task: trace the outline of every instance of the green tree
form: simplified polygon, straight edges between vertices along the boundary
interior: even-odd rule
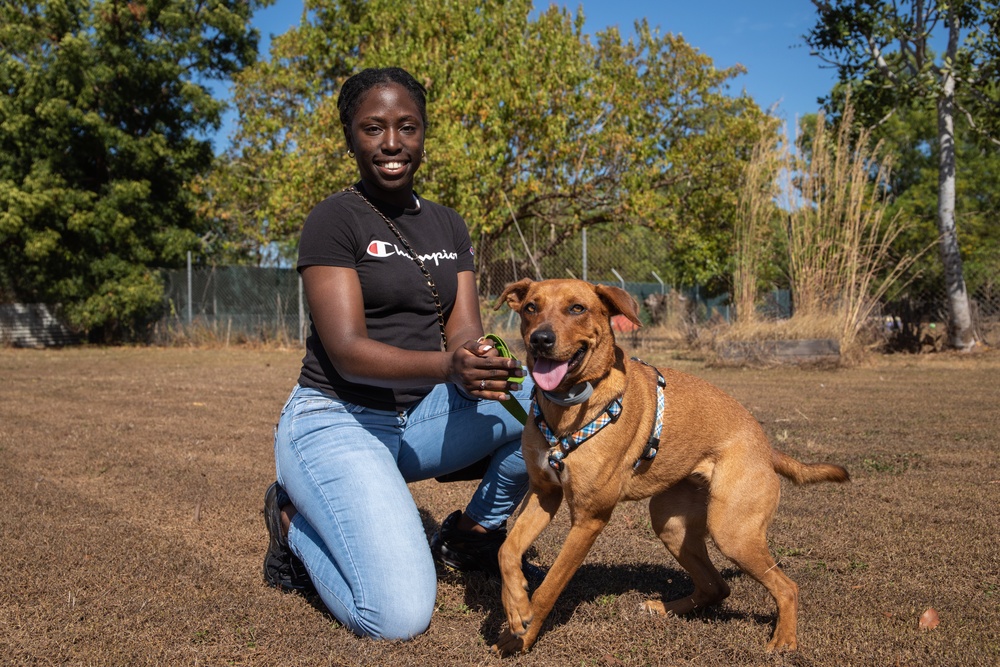
[[[186,185],[212,163],[212,151],[208,133],[218,128],[223,104],[212,97],[205,83],[226,78],[256,59],[257,35],[247,26],[251,11],[271,0],[41,0],[5,0],[0,6],[0,205],[0,289],[6,298],[62,304],[70,322],[96,339],[111,340],[137,335],[141,326],[162,304],[162,287],[155,267],[180,265],[187,249],[197,248],[203,229],[195,215],[195,198]]]
[[[426,163],[417,179],[420,192],[458,210],[470,224],[486,294],[499,291],[513,262],[521,275],[535,275],[535,267],[577,239],[582,228],[638,226],[657,230],[669,279],[688,283],[726,274],[735,197],[732,187],[760,132],[761,111],[747,96],[727,96],[727,86],[742,69],[716,70],[709,59],[678,36],[660,34],[643,22],[636,25],[636,38],[625,42],[614,28],[592,38],[583,33],[583,16],[553,7],[533,18],[529,0],[466,2],[455,0],[307,0],[302,24],[272,41],[271,58],[240,74],[233,93],[242,118],[233,147],[204,188],[211,196],[207,214],[231,249],[255,261],[254,247],[295,237],[311,205],[355,179],[354,167],[345,157],[335,97],[346,77],[364,67],[399,65],[428,85],[430,110]]]
[[[960,244],[964,274],[971,296],[995,290],[1000,272],[1000,175],[1000,152],[985,146],[960,115],[956,120],[956,180],[955,205],[956,225],[961,229]],[[913,226],[900,243],[901,250],[915,251],[933,243],[936,238],[938,167],[935,114],[933,109],[918,105],[914,108],[901,109],[874,130],[873,135],[883,141],[887,150],[896,156],[891,188],[894,195],[894,206],[905,218],[926,223]],[[942,266],[931,253],[920,259],[912,276],[911,292],[932,293],[944,284]]]
[[[976,343],[958,236],[955,211],[957,159],[955,117],[961,115],[973,130],[995,142],[1000,135],[1000,100],[996,84],[1000,55],[997,29],[1000,25],[999,3],[979,0],[912,0],[904,2],[837,0],[812,0],[818,12],[818,21],[805,38],[820,56],[838,68],[842,83],[850,84],[852,101],[857,105],[859,115],[870,125],[884,121],[894,110],[916,108],[924,100],[935,107],[937,124],[934,149],[937,157],[937,224],[949,311],[949,339],[952,347],[969,351]],[[939,57],[932,47],[938,39],[945,45]]]

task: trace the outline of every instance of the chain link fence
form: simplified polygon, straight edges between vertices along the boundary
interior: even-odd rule
[[[154,341],[162,343],[180,339],[200,341],[208,339],[226,343],[263,342],[276,342],[284,344],[301,343],[308,332],[308,313],[299,276],[294,269],[228,266],[163,271],[167,315],[154,328]]]
[[[308,333],[309,319],[300,279],[294,268],[222,267],[164,271],[166,315],[155,327],[154,340],[161,343],[183,340],[211,340],[224,343],[273,342],[292,345],[301,343]],[[620,286],[630,292],[641,305],[641,318],[651,327],[649,335],[659,326],[675,326],[679,322],[692,326],[728,322],[732,315],[728,295],[710,296],[700,287],[677,289],[660,282],[641,282],[612,267],[603,275],[588,274],[590,281]],[[890,349],[917,352],[943,349],[947,336],[947,299],[943,289],[906,293],[881,306]],[[993,347],[1000,346],[1000,291],[995,281],[977,281],[978,286],[969,292],[977,339]],[[484,324],[491,330],[512,330],[516,328],[515,316],[504,308],[494,313],[492,306],[502,286],[499,282],[483,296]],[[765,295],[759,307],[762,316],[771,319],[788,318],[792,312],[792,298],[787,290],[776,290]],[[578,265],[575,270],[565,267],[561,274],[583,276]],[[501,276],[494,271],[494,279],[514,280],[518,275]]]
[[[949,318],[947,293],[944,287],[905,292],[882,306],[882,312],[891,331],[890,341],[894,350],[911,352],[924,352],[944,349],[946,344]],[[969,289],[971,315],[976,339],[991,347],[1000,347],[1000,286],[995,279],[966,281],[976,286]]]

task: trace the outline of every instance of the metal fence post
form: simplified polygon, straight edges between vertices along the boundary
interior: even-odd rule
[[[613,268],[611,270],[614,275],[619,279],[620,285],[623,290],[626,289],[625,286],[625,281],[624,279],[618,271]]]
[[[661,294],[665,294],[665,286],[664,282],[658,275],[655,271],[651,271],[652,274],[660,284],[660,292]]]

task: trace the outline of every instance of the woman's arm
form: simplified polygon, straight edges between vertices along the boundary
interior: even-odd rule
[[[325,350],[336,369],[346,380],[383,387],[401,387],[450,381],[481,397],[498,398],[507,389],[505,379],[515,369],[521,369],[516,361],[498,357],[476,341],[483,334],[474,277],[471,272],[460,272],[457,300],[446,326],[450,347],[447,352],[407,350],[375,341],[368,337],[360,282],[354,269],[316,265],[303,269],[302,278],[313,321]],[[480,390],[482,380],[488,380],[487,392]]]

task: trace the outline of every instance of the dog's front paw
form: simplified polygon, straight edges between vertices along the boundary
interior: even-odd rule
[[[533,645],[537,637],[537,629],[533,630],[524,625],[520,630],[515,632],[510,629],[504,630],[497,642],[492,648],[494,652],[503,657],[511,656],[521,653],[526,653]]]
[[[509,630],[504,630],[497,642],[492,648],[493,652],[503,657],[507,657],[521,653],[527,650],[522,636],[516,635]]]
[[[780,635],[777,631],[767,645],[765,650],[769,653],[777,650],[782,651],[786,650],[793,651],[797,650],[797,639],[794,633]]]
[[[533,617],[531,601],[526,591],[526,587],[511,586],[503,585],[501,599],[511,631],[515,635],[520,636],[524,634]]]
[[[514,609],[509,610],[507,616],[508,624],[509,628],[507,632],[516,637],[523,637],[527,635],[533,618],[529,606],[526,610]]]

